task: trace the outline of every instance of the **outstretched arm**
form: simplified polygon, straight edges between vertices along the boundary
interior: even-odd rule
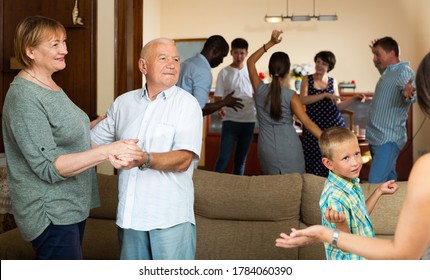
[[[337,104],[339,111],[346,109],[348,107],[353,103],[357,101],[359,101],[363,103],[366,101],[366,97],[364,93],[360,93],[351,97],[341,101],[341,102]]]
[[[387,194],[392,194],[397,191],[399,187],[395,182],[394,180],[390,180],[380,185],[372,194],[366,201],[366,206],[369,213],[370,215],[373,210],[377,202],[382,195]]]
[[[302,123],[315,137],[319,139],[319,138],[322,133],[321,129],[310,119],[304,110],[299,98],[297,95],[294,95],[291,100],[291,107],[293,112],[296,116]]]
[[[228,107],[232,108],[236,111],[243,108],[245,106],[239,101],[242,101],[242,99],[234,97],[234,95],[233,97],[234,91],[233,91],[224,98],[220,100],[219,99],[217,100],[213,103],[206,103],[203,109],[202,108],[203,114],[203,116],[205,116],[213,113],[223,108],[224,107]]]

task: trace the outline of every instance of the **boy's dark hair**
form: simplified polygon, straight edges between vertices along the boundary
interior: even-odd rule
[[[316,54],[314,58],[314,61],[315,63],[318,58],[320,59],[326,63],[327,63],[329,67],[327,72],[330,72],[334,67],[336,63],[336,59],[334,54],[330,51],[320,51],[320,52]]]
[[[336,127],[331,127],[327,129],[322,133],[318,142],[322,157],[329,158],[327,159],[332,159],[333,155],[333,151],[337,145],[346,141],[353,140],[358,141],[356,136],[354,135],[352,131],[347,128],[335,126]]]
[[[400,53],[398,43],[391,37],[384,37],[379,39],[378,39],[373,43],[372,47],[376,47],[379,46],[387,52],[393,51],[398,58]]]
[[[248,50],[248,43],[245,39],[241,38],[235,38],[231,43],[231,49],[244,49]]]

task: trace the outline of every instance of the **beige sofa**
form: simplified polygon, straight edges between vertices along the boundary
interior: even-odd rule
[[[197,170],[194,174],[195,190],[195,207],[197,230],[197,249],[196,258],[205,260],[216,259],[241,259],[245,260],[270,259],[325,259],[324,249],[322,244],[292,249],[282,249],[274,246],[275,240],[280,232],[287,231],[292,227],[301,228],[321,222],[318,202],[325,178],[307,174],[301,175],[297,174],[266,176],[240,176]],[[87,223],[83,246],[84,259],[118,259],[119,255],[115,217],[117,201],[117,176],[98,174],[102,206],[92,210]],[[406,182],[399,182],[400,188],[395,195],[382,197],[371,215],[376,235],[391,237],[395,229],[397,219],[406,189]],[[34,255],[30,243],[23,241],[17,228],[10,231],[0,234],[0,259],[33,259]],[[369,195],[376,185],[362,184],[365,196]]]

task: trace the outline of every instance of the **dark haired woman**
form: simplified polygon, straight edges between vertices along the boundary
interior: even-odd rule
[[[276,52],[272,54],[269,63],[269,73],[272,80],[271,84],[266,84],[261,81],[256,68],[256,63],[268,49],[282,41],[281,37],[282,31],[274,30],[269,41],[261,47],[248,58],[247,63],[250,78],[254,92],[257,114],[257,118],[259,123],[258,154],[263,174],[270,175],[292,173],[305,173],[305,168],[302,145],[293,124],[293,113],[317,138],[322,133],[318,126],[308,118],[296,93],[285,86],[290,68],[290,60],[287,54],[283,52]]]
[[[310,119],[318,125],[323,130],[335,126],[347,127],[340,111],[344,109],[357,100],[365,100],[365,94],[358,94],[351,98],[341,101],[339,94],[337,81],[333,78],[327,75],[334,67],[336,63],[335,55],[329,51],[321,51],[315,55],[314,59],[315,65],[315,73],[304,77],[300,89],[300,100],[306,107],[306,112]],[[303,145],[306,169],[306,173],[309,173],[324,177],[328,177],[328,169],[322,164],[321,155],[318,145],[318,139],[312,135],[310,131],[305,128],[303,131]]]

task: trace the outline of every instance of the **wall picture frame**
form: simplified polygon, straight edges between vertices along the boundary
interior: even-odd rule
[[[174,39],[179,54],[181,63],[187,59],[194,56],[199,53],[200,53],[207,39],[208,38],[188,38],[184,39]]]

